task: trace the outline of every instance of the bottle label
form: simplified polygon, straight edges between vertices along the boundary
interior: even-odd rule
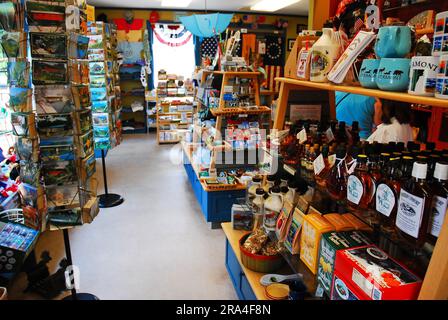
[[[336,156],[337,155],[333,154],[329,156],[328,155],[328,160],[330,167],[333,167],[336,161]]]
[[[396,225],[400,230],[413,237],[417,239],[418,237],[421,221],[423,216],[424,210],[425,199],[414,195],[402,189],[400,194],[397,212]]]
[[[359,178],[353,175],[352,175],[348,177],[347,186],[347,200],[355,204],[359,204],[364,192],[362,183]]]
[[[264,227],[266,230],[267,231],[275,231],[278,215],[279,213],[275,211],[270,210],[266,210],[264,216]]]
[[[325,167],[325,163],[322,154],[321,154],[313,161],[314,171],[315,175],[319,175]]]
[[[298,139],[300,144],[302,144],[307,141],[307,134],[306,129],[302,129],[297,135],[297,139]]]
[[[382,214],[387,217],[389,217],[395,205],[395,201],[396,201],[394,193],[390,187],[385,184],[380,184],[377,189],[376,192],[376,210]]]
[[[438,237],[440,233],[441,227],[442,227],[446,212],[448,203],[448,199],[439,196],[435,196],[433,202],[432,211],[432,215],[428,230],[430,234],[436,237]]]
[[[328,128],[326,132],[327,142],[328,143],[332,142],[335,138],[334,139],[334,135],[331,128],[332,127]]]

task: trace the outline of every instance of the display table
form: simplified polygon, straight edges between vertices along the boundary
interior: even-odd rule
[[[240,300],[267,300],[264,287],[260,283],[260,278],[265,274],[255,272],[248,269],[241,263],[239,245],[239,241],[243,235],[247,234],[247,231],[234,230],[231,223],[222,223],[221,225],[226,237],[226,253],[225,264],[237,294]]]
[[[208,191],[201,181],[191,161],[189,152],[183,143],[183,162],[186,173],[196,198],[201,207],[202,212],[207,222],[210,222],[212,228],[219,228],[221,222],[231,221],[231,209],[233,204],[236,203],[238,198],[245,198],[245,189],[217,191],[218,190]]]

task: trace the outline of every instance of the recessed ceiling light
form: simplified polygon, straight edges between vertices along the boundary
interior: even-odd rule
[[[168,7],[183,8],[188,7],[192,1],[193,0],[162,0],[161,6],[164,7]]]
[[[254,11],[262,11],[273,12],[289,6],[293,4],[302,1],[300,0],[261,0],[261,1],[252,6],[251,7],[250,9]]]

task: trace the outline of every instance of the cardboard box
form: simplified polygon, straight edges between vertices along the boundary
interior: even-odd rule
[[[322,234],[331,231],[335,230],[334,226],[328,222],[325,218],[318,214],[309,214],[304,217],[304,219],[300,244],[300,258],[310,270],[313,274],[317,274],[318,263],[318,259],[319,247],[321,239]]]
[[[349,232],[330,232],[322,235],[319,251],[318,269],[317,278],[318,282],[322,287],[326,293],[330,296],[332,288],[335,260],[337,251],[340,250],[356,247],[372,244],[372,241],[365,236],[362,232],[356,231]]]
[[[304,219],[305,215],[302,211],[295,207],[292,217],[291,222],[288,229],[284,243],[284,245],[290,253],[294,255],[300,253],[300,238]]]
[[[372,232],[372,228],[368,225],[360,220],[360,219],[356,217],[352,214],[348,213],[342,215],[343,219],[347,220],[348,222],[352,224],[355,230],[370,232]]]
[[[346,280],[347,285],[354,288],[361,295],[360,298],[367,300],[410,300],[417,299],[422,284],[422,280],[397,262],[389,257],[384,251],[373,245],[337,251],[335,266],[335,275],[338,274],[341,278]]]
[[[334,213],[330,213],[332,214],[328,214],[324,215],[324,218],[328,221],[334,226],[336,231],[340,232],[343,231],[347,231],[354,230],[355,228],[353,224],[349,221],[346,218],[345,220],[341,214]]]

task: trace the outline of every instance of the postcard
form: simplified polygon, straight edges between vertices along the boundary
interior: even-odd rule
[[[39,147],[39,140],[36,138],[33,139],[25,137],[17,137],[17,140],[15,144],[15,148],[20,160],[33,161],[37,161],[38,159]]]
[[[89,35],[89,49],[93,50],[98,49],[104,49],[103,35]]]
[[[0,28],[7,31],[12,31],[16,30],[21,29],[21,27],[19,23],[19,10],[17,10],[17,7],[18,3],[14,3],[13,1],[6,1],[0,3]]]
[[[2,30],[0,32],[0,41],[3,49],[5,53],[8,58],[24,58],[26,55],[26,33],[18,32],[9,32]]]
[[[93,101],[92,104],[92,113],[105,113],[109,111],[108,101],[104,100],[100,101]]]
[[[36,103],[37,113],[41,114],[44,113],[67,113],[71,112],[75,109],[75,105],[73,100],[72,93],[70,87],[61,85],[55,85],[51,86],[41,86],[35,87],[35,99]]]
[[[105,55],[104,50],[92,50],[94,51],[89,50],[88,55],[89,62],[90,61],[104,61],[105,59]]]
[[[67,37],[65,34],[51,33],[37,33],[33,32],[35,33],[30,33],[30,40],[31,54],[33,58],[43,58],[66,59],[67,57]]]
[[[69,38],[68,53],[68,57],[72,59],[87,59],[88,57],[88,50],[89,38],[86,36],[81,35],[76,33],[70,33]]]
[[[11,122],[13,129],[14,135],[24,137],[33,135],[31,129],[30,131],[30,126],[34,126],[34,114],[30,113],[15,112],[11,113]]]
[[[93,75],[104,75],[106,74],[105,63],[101,61],[102,62],[90,62],[89,64],[90,74]]]
[[[95,138],[95,149],[110,149],[111,147],[110,139],[108,138]]]
[[[75,110],[82,110],[90,108],[90,94],[89,85],[85,84],[86,85],[72,85],[71,88],[72,93],[75,105]]]
[[[74,85],[85,85],[89,84],[90,79],[89,74],[89,66],[88,62],[70,61],[69,62],[69,68],[70,82]]]
[[[32,89],[16,87],[10,87],[9,90],[9,106],[13,111],[14,112],[18,112],[27,113],[32,112]]]
[[[26,1],[27,19],[30,32],[63,32],[65,29],[65,2],[58,3],[57,1],[46,2],[30,1]]]
[[[25,59],[18,59],[15,61],[8,61],[7,65],[8,77],[8,82],[10,86],[25,87],[29,86],[30,79],[29,74],[30,76],[30,66],[29,62]]]
[[[40,148],[40,152],[42,161],[63,161],[74,160],[75,158],[73,145],[60,145],[58,146],[41,146]]]
[[[40,164],[35,162],[24,161],[20,161],[20,177],[22,182],[35,186],[39,186],[40,168]]]
[[[39,134],[41,138],[45,139],[46,137],[63,136],[73,136],[73,123],[71,114],[41,114],[37,116],[38,126],[37,124]]]
[[[91,88],[90,90],[91,100],[93,101],[106,100],[107,98],[107,89],[105,88]]]
[[[82,164],[83,172],[82,176],[84,182],[88,182],[87,181],[90,177],[94,176],[96,169],[96,161],[95,154],[91,154],[90,156],[85,159],[82,160]]]
[[[93,87],[106,87],[107,83],[106,84],[106,79],[105,75],[91,75],[90,78],[90,86]]]
[[[32,64],[33,70],[33,84],[36,85],[61,84],[66,84],[68,80],[67,73],[67,62],[44,61],[42,60],[33,60]]]
[[[84,158],[94,153],[94,145],[93,132],[92,130],[82,135],[78,135],[76,136],[78,149],[77,147],[77,153],[80,158]]]
[[[44,178],[45,182],[47,186],[54,185],[59,185],[77,181],[76,169],[74,161],[69,160],[67,161],[51,161],[43,162],[42,167],[42,174]]]
[[[95,139],[96,138],[110,138],[110,131],[109,126],[94,126],[93,130]]]
[[[57,186],[54,185],[46,187],[47,195],[47,200],[49,209],[49,213],[58,207],[71,206],[79,206],[79,189],[77,183],[68,184]]]
[[[78,135],[86,133],[91,130],[92,126],[92,115],[90,110],[85,110],[83,111],[78,111],[74,113],[75,127],[75,131]]]
[[[94,126],[108,126],[109,124],[109,114],[107,113],[96,113],[92,115],[93,118],[93,122]]]
[[[56,208],[49,211],[48,220],[50,224],[50,229],[52,226],[56,229],[61,228],[82,225],[82,211],[80,207],[77,208],[63,209]]]

